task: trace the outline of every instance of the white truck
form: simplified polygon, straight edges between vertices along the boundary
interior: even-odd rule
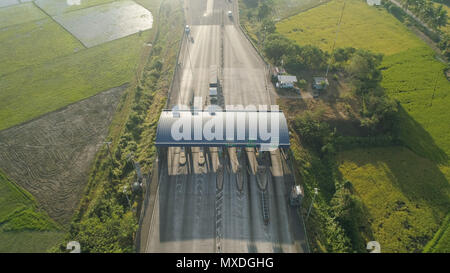
[[[209,93],[210,103],[217,103],[218,95],[218,90],[220,85],[218,77],[218,69],[216,65],[211,65],[210,68],[210,72],[209,89]]]

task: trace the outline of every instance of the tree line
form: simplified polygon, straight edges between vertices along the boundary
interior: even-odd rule
[[[407,9],[411,11],[423,21],[433,28],[438,29],[447,25],[448,19],[448,15],[442,4],[436,6],[434,3],[437,1],[425,0],[401,0],[402,5]],[[448,1],[441,1],[443,2],[447,2],[448,5]]]

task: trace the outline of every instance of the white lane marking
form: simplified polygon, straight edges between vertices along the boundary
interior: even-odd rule
[[[213,11],[214,1],[215,0],[207,0],[207,3],[206,10],[203,16],[206,16],[204,17],[211,15]]]

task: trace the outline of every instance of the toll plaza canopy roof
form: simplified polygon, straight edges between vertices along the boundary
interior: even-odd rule
[[[161,114],[158,124],[155,143],[157,147],[179,146],[183,146],[187,147],[191,146],[218,147],[225,146],[246,147],[251,146],[255,147],[282,148],[286,148],[290,146],[289,137],[289,133],[285,116],[281,111],[248,111],[244,110],[222,111],[182,110],[164,110]]]

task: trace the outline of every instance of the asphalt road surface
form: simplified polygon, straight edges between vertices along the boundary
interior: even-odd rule
[[[289,206],[289,191],[293,184],[293,177],[285,158],[279,150],[260,156],[254,148],[240,149],[233,148],[223,149],[212,148],[203,150],[199,148],[182,149],[173,146],[161,157],[160,164],[159,181],[153,209],[145,215],[149,224],[142,226],[141,232],[147,239],[141,241],[140,252],[307,252],[302,220],[293,208]],[[170,95],[169,106],[182,105],[191,105],[195,96],[202,98],[204,106],[209,104],[208,99],[209,70],[211,65],[219,66],[222,89],[220,103],[224,105],[270,105],[272,101],[270,97],[271,87],[267,82],[268,75],[264,63],[237,25],[237,0],[190,0],[185,2],[185,14],[187,22],[191,27],[190,34],[184,36],[179,57],[177,70]],[[232,17],[227,16],[228,9],[234,13]]]

